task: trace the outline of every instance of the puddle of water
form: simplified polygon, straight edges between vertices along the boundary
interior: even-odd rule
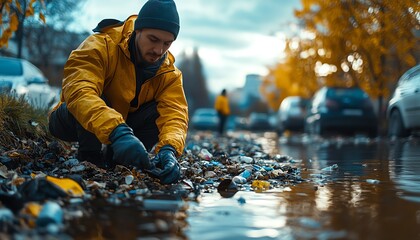
[[[190,239],[255,239],[259,238],[276,239],[292,239],[291,229],[287,225],[287,218],[282,216],[285,211],[281,202],[282,198],[275,193],[259,193],[240,191],[231,198],[222,198],[217,192],[211,193],[203,194],[202,201],[190,207],[188,221],[189,227],[186,233]]]
[[[305,182],[279,189],[258,193],[247,191],[238,191],[228,197],[223,197],[216,191],[202,194],[198,202],[190,202],[185,210],[175,211],[145,211],[134,206],[112,206],[95,203],[90,216],[78,219],[73,224],[72,236],[79,236],[75,239],[256,239],[420,239],[420,143],[415,139],[391,143],[381,140],[372,140],[361,138],[310,139],[304,136],[295,136],[285,139],[270,135],[262,135],[260,139],[266,149],[278,154],[291,156],[301,169],[301,175]]]
[[[420,239],[420,144],[414,139],[392,143],[381,140],[371,140],[364,138],[353,139],[347,138],[320,140],[313,142],[303,137],[293,139],[279,140],[277,152],[301,160],[302,177],[309,181],[291,187],[291,191],[268,193],[238,192],[231,198],[222,198],[217,192],[203,195],[202,201],[188,210],[188,227],[185,234],[191,239],[388,239]],[[272,140],[262,137],[261,142],[268,148],[273,147]],[[244,198],[246,203],[241,203],[240,198]]]

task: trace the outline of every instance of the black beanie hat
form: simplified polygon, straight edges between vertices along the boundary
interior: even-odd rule
[[[139,30],[145,28],[150,28],[163,30],[172,33],[176,39],[180,29],[178,12],[174,0],[148,0],[141,9],[135,22],[134,29]]]

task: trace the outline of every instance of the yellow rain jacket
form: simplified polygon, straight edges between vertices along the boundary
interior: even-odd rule
[[[62,85],[61,101],[53,110],[57,109],[62,102],[66,102],[68,109],[83,127],[96,135],[103,144],[110,144],[109,135],[119,124],[124,123],[129,112],[134,112],[143,104],[153,100],[157,101],[157,109],[160,115],[156,122],[160,131],[158,144],[155,149],[157,153],[161,147],[168,144],[173,146],[179,155],[182,154],[186,138],[188,122],[188,108],[183,88],[181,71],[174,66],[175,58],[168,50],[167,55],[155,76],[147,80],[142,84],[138,99],[137,107],[131,107],[130,103],[135,96],[136,84],[135,65],[130,61],[129,40],[133,32],[136,15],[132,15],[122,24],[106,27],[101,32],[89,36],[76,50],[72,51],[64,69],[64,77]],[[109,106],[104,101],[101,96],[105,98]]]
[[[229,103],[227,96],[222,95],[218,95],[216,98],[214,106],[214,109],[219,112],[223,114],[224,115],[228,115],[230,114],[230,110]]]

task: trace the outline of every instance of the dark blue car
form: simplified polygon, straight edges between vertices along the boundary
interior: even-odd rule
[[[371,137],[377,136],[378,126],[377,117],[371,100],[366,92],[357,87],[353,87],[349,88],[345,87],[323,87],[315,93],[308,107],[305,119],[305,131],[310,134],[323,135],[328,132],[330,133],[347,134],[347,133],[354,134],[359,133],[366,134]]]

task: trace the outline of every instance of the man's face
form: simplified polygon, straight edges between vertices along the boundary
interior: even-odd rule
[[[174,35],[171,33],[163,30],[155,29],[145,28],[141,30],[136,30],[136,46],[139,51],[140,49],[142,60],[148,63],[153,63],[157,61],[164,55],[171,45],[174,40]]]

